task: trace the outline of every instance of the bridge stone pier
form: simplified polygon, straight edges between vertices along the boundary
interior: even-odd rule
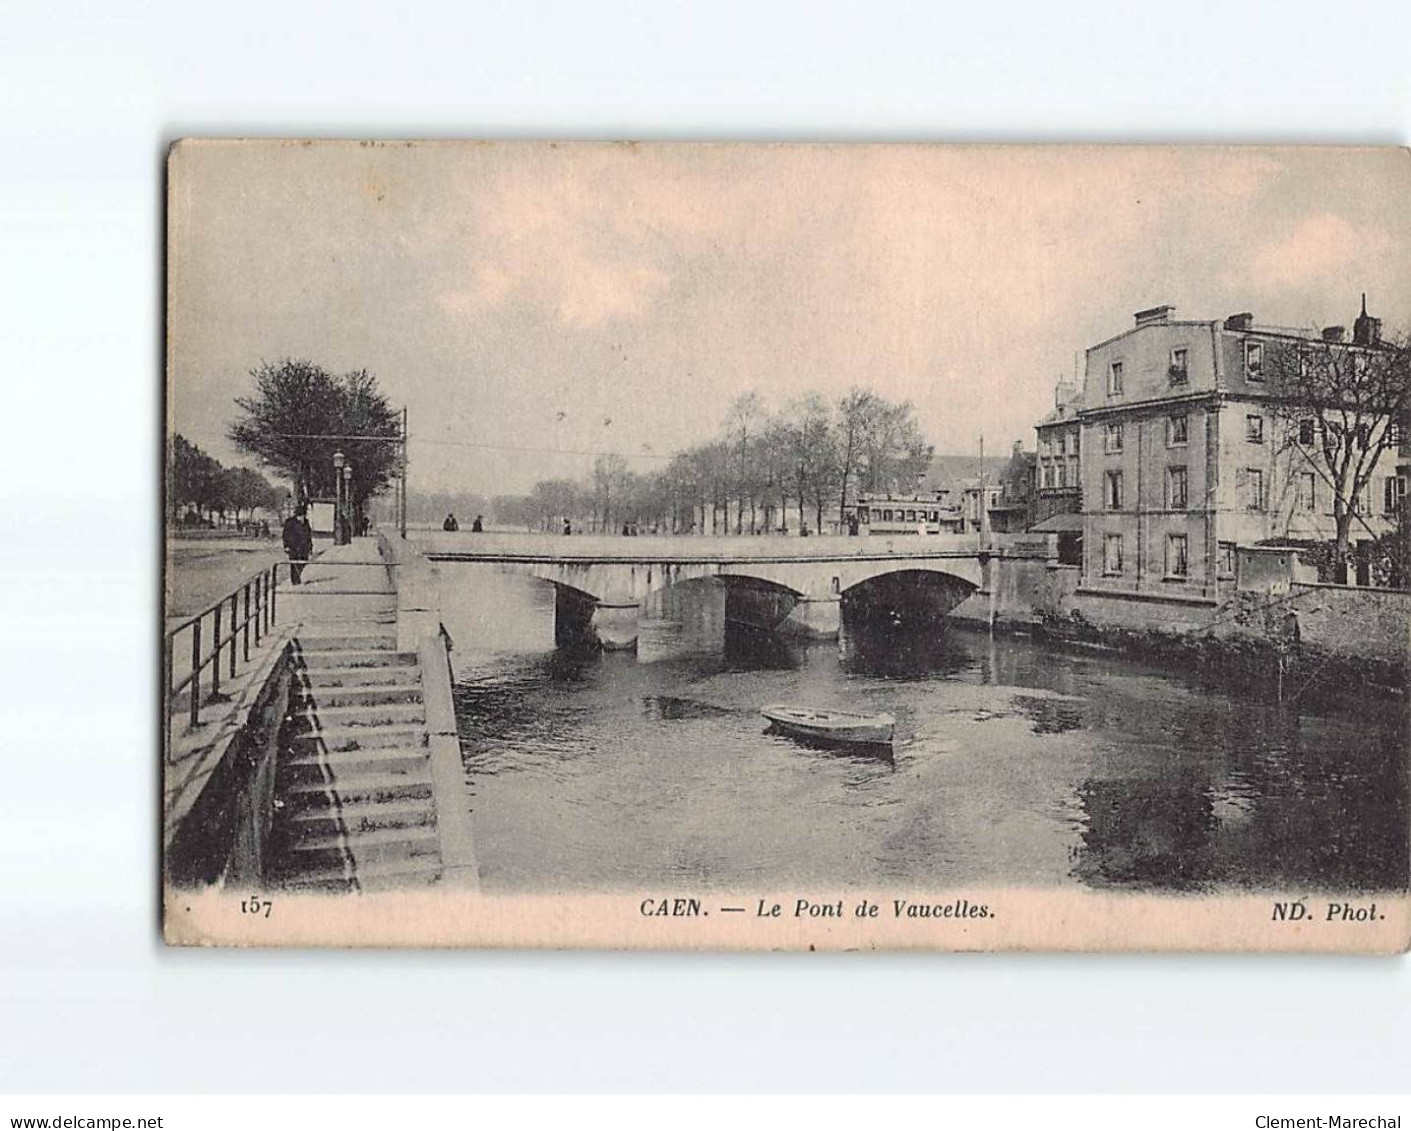
[[[898,575],[929,575],[950,608],[976,591],[987,591],[988,572],[999,557],[1052,557],[1056,551],[1052,536],[979,535],[845,536],[803,538],[679,536],[620,537],[605,535],[574,536],[430,531],[411,535],[417,549],[433,562],[475,562],[548,581],[556,587],[556,639],[560,644],[595,643],[606,649],[634,648],[640,612],[653,593],[686,582],[713,579],[727,586],[727,603],[763,611],[765,628],[814,640],[838,635],[844,595],[873,581]]]

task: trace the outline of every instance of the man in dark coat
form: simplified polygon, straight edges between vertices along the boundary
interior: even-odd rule
[[[472,532],[483,532],[483,521],[481,515],[476,515],[472,524]]]
[[[459,530],[458,522],[453,513],[448,513],[443,523],[443,531],[450,532],[455,532]]]
[[[305,508],[300,507],[285,522],[282,529],[282,537],[284,548],[290,562],[290,574],[292,583],[296,585],[301,584],[301,577],[304,567],[311,555],[313,541],[311,528],[306,516]]]

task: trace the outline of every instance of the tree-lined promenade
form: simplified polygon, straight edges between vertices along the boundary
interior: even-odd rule
[[[893,403],[869,390],[855,388],[834,403],[813,392],[773,410],[757,392],[744,393],[730,405],[715,439],[672,455],[659,471],[634,472],[621,454],[607,453],[597,456],[591,474],[583,480],[555,479],[539,481],[527,496],[497,496],[490,509],[496,523],[555,531],[566,521],[575,530],[677,533],[744,534],[820,531],[855,494],[913,489],[930,464],[934,449],[925,440],[910,402]]]

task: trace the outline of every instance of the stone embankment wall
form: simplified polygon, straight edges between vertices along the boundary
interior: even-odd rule
[[[972,595],[950,615],[959,622],[1041,634],[1053,639],[1187,659],[1202,664],[1232,663],[1265,667],[1341,669],[1338,678],[1364,678],[1391,689],[1404,687],[1411,644],[1411,593],[1299,582],[1292,582],[1285,592],[1234,591],[1218,604],[1084,592],[1079,589],[1079,568],[1025,560],[997,559],[985,589]]]
[[[1392,663],[1405,663],[1411,642],[1411,592],[1294,582],[1285,594],[1237,592],[1221,606],[1211,630],[1219,636],[1251,635],[1288,644],[1302,644],[1335,655],[1370,659]]]

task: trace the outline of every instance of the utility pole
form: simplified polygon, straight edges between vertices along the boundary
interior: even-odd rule
[[[408,426],[407,408],[405,404],[402,411],[401,442],[400,453],[399,498],[398,517],[400,538],[406,539],[407,518]]]

